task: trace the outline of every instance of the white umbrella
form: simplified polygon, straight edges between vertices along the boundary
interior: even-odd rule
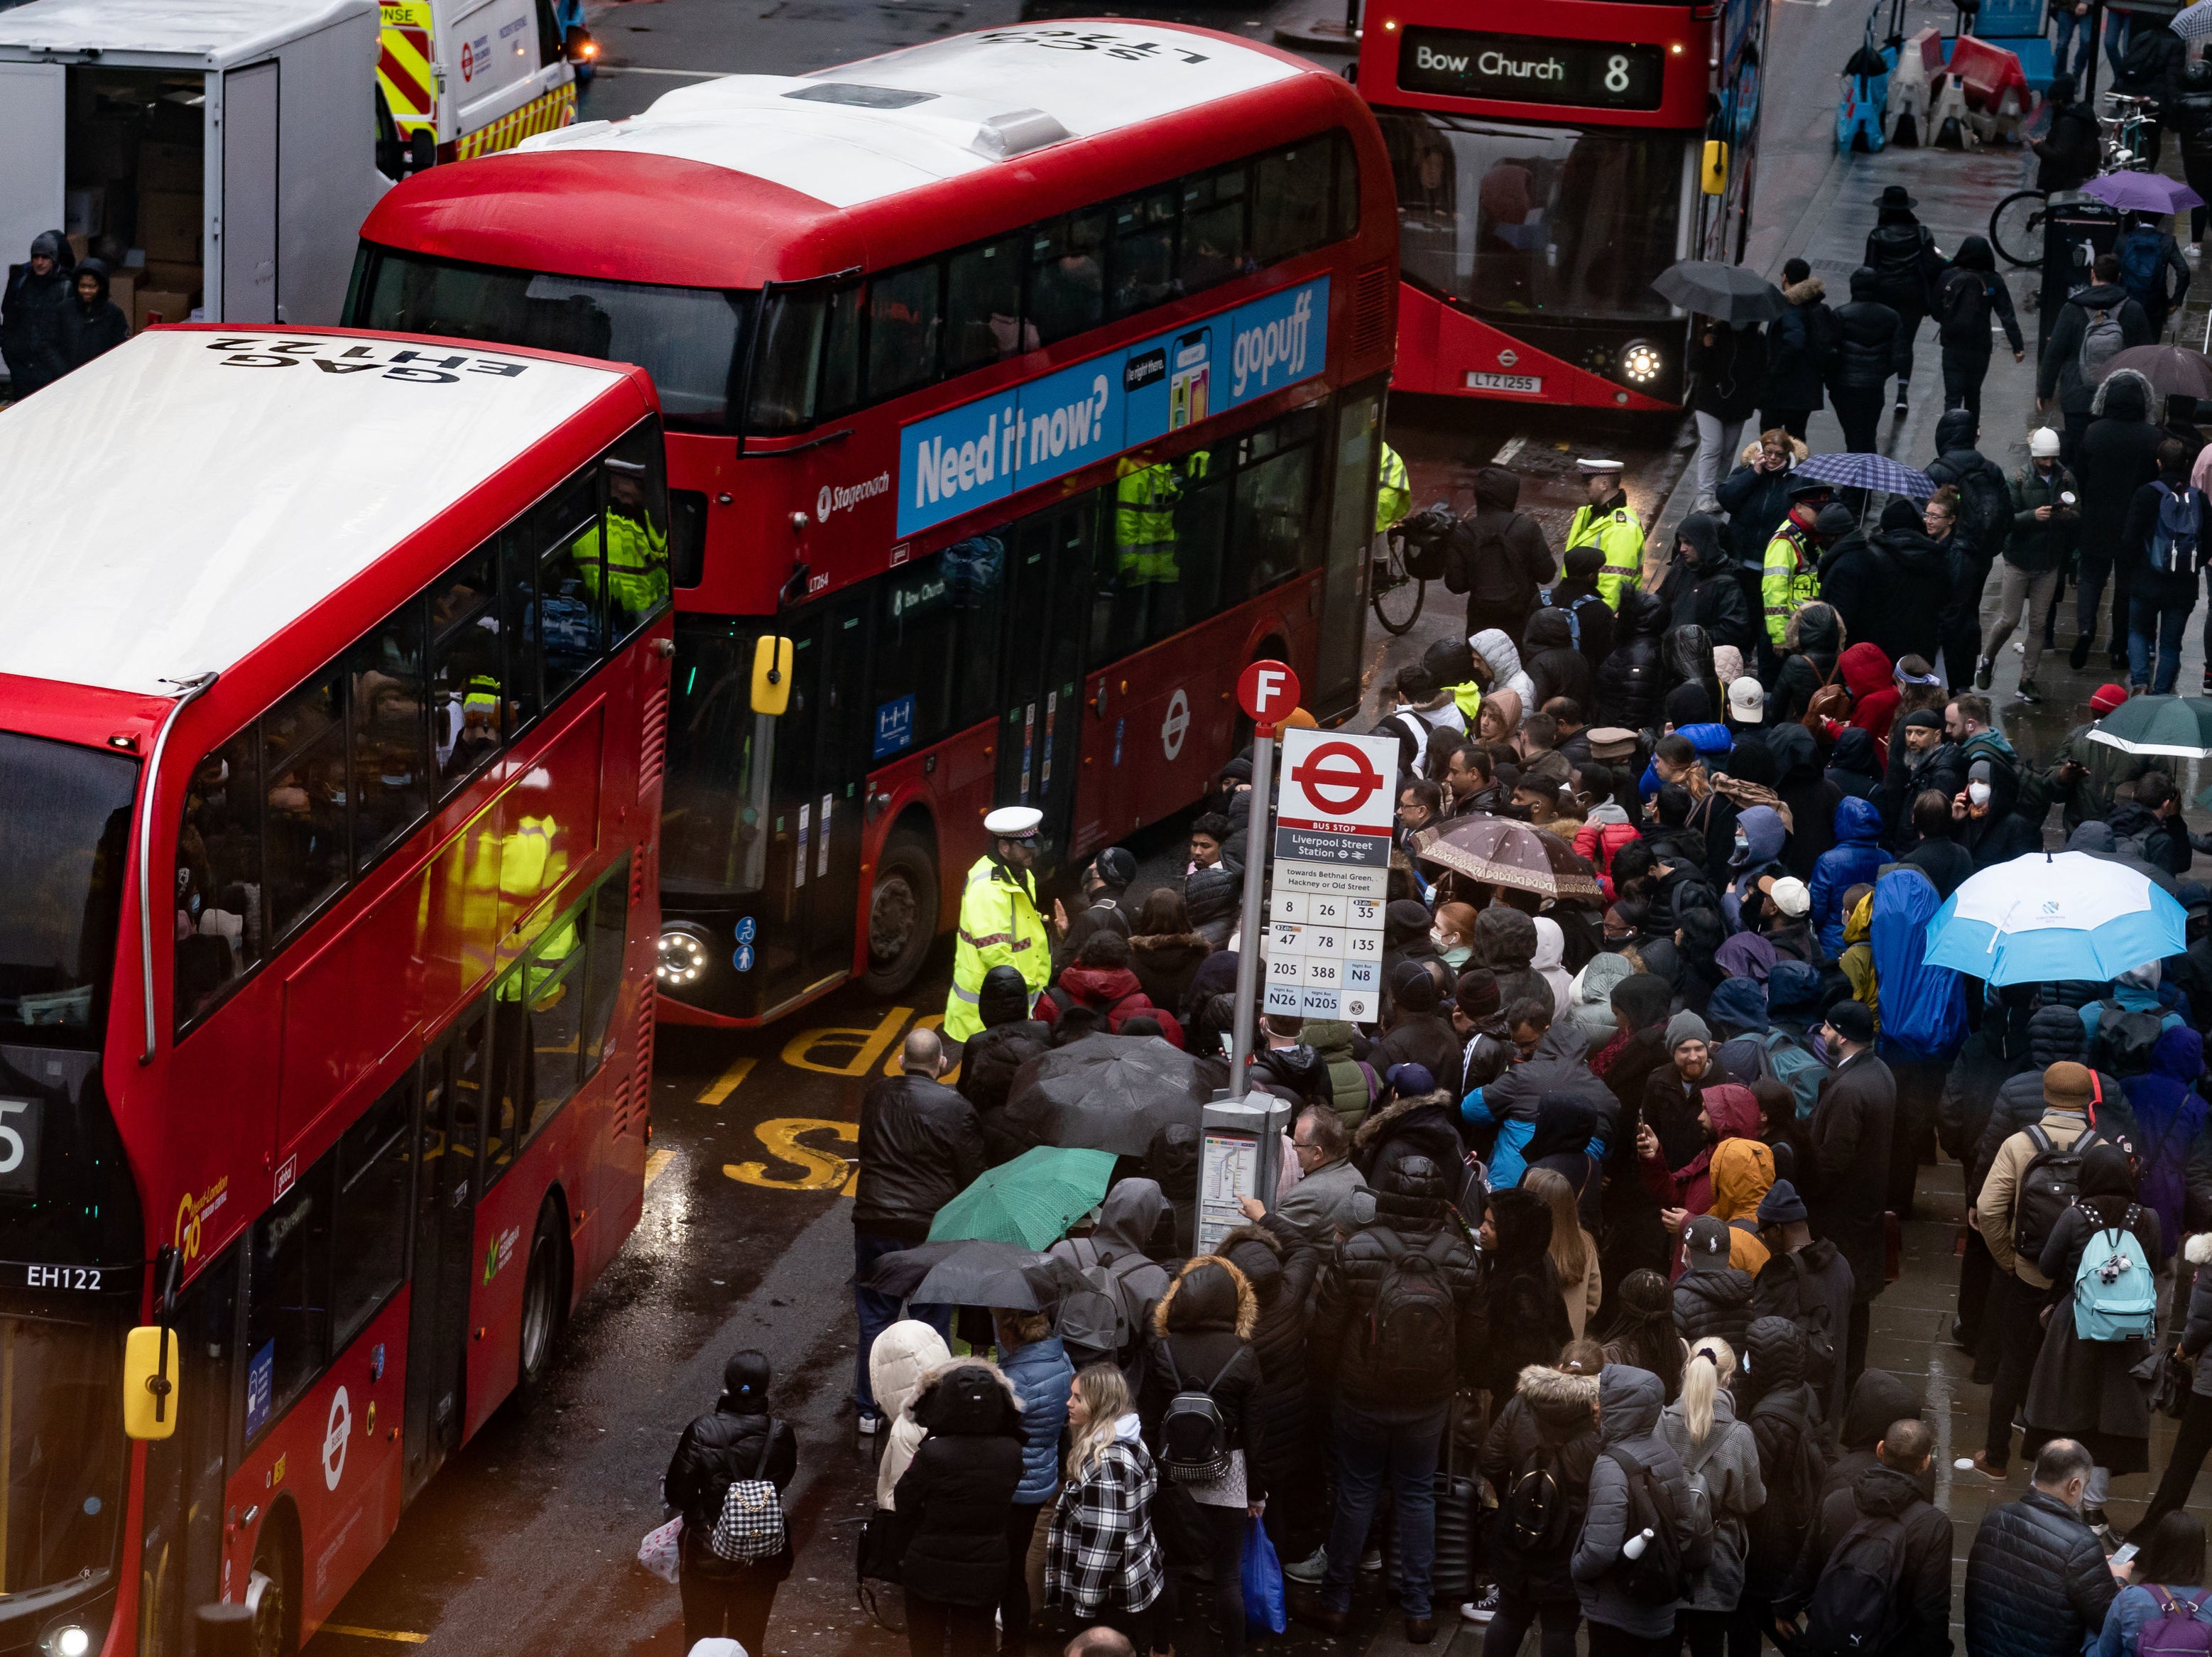
[[[2033,853],[1980,871],[1960,885],[1930,922],[1924,959],[1929,965],[1950,967],[1997,984],[2070,979],[2106,979],[2185,948],[2185,916],[2181,905],[2141,870],[2084,852]]]
[[[2212,0],[2197,0],[2197,3],[2185,8],[2169,21],[2168,27],[2186,40],[2202,40],[2212,38]]]

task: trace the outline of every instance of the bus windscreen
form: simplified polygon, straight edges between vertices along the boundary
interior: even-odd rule
[[[137,764],[126,756],[0,731],[0,1038],[60,1047],[98,1047],[108,976],[112,961]]]
[[[1687,149],[1697,135],[1670,131],[1525,126],[1425,111],[1379,108],[1376,113],[1390,155],[1400,206],[1401,269],[1407,278],[1477,313],[1621,321],[1664,320],[1672,308],[1649,284],[1680,257]]]
[[[537,348],[642,366],[651,374],[667,424],[673,429],[719,432],[734,429],[731,416],[755,295],[743,292],[620,282],[468,265],[378,248],[374,252],[359,326]]]

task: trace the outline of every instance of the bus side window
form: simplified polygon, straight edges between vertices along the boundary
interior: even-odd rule
[[[605,463],[606,484],[603,554],[606,598],[605,635],[610,650],[620,645],[671,600],[670,546],[663,439],[658,423],[647,422],[633,429],[615,445]]]
[[[1238,161],[1191,178],[1184,183],[1177,274],[1185,292],[1193,292],[1232,278],[1243,270],[1246,247],[1247,167]]]
[[[605,580],[602,565],[599,469],[594,467],[574,478],[539,510],[537,608],[542,658],[544,696],[550,704],[592,666],[601,639],[600,602]]]
[[[427,744],[428,696],[424,672],[422,600],[413,600],[355,645],[346,657],[349,689],[354,868],[357,873],[423,819],[430,799]]]
[[[264,716],[265,815],[264,844],[270,902],[270,938],[279,940],[344,884],[349,872],[347,744],[344,723],[347,676],[343,666],[333,665],[285,698]]]
[[[1261,443],[1247,440],[1255,457],[1237,475],[1231,544],[1243,567],[1231,577],[1230,590],[1237,599],[1255,595],[1289,578],[1307,563],[1314,444],[1307,440],[1286,447],[1279,430],[1269,429],[1254,436],[1271,438],[1267,459],[1255,458]],[[1310,440],[1310,429],[1300,434]]]
[[[957,375],[1032,349],[1039,343],[1035,326],[1024,324],[1021,315],[1021,258],[1024,235],[1018,234],[953,253],[949,262],[945,373]]]
[[[502,686],[497,543],[495,539],[473,552],[430,588],[432,752],[441,779],[441,795],[449,795],[497,754],[503,742],[506,702]]]
[[[1215,614],[1221,607],[1231,488],[1226,466],[1217,466],[1212,452],[1200,450],[1182,458],[1183,487],[1175,506],[1174,521],[1180,579],[1182,615],[1177,624],[1187,627]],[[1153,616],[1152,637],[1166,637],[1164,615]]]
[[[752,373],[747,429],[764,434],[801,429],[816,417],[825,302],[819,290],[775,294],[763,310]]]
[[[1348,133],[1340,129],[1331,136],[1335,175],[1332,238],[1338,241],[1348,240],[1358,234],[1359,221],[1359,171],[1357,150]]]
[[[948,560],[958,566],[966,554],[958,549],[890,571],[880,584],[872,683],[868,692],[872,720],[871,765],[900,752],[930,746],[952,728],[952,705],[960,663],[956,642],[960,617],[946,574]]]
[[[533,1059],[527,1012],[523,1001],[525,976],[533,959],[526,953],[495,986],[493,995],[492,1049],[488,1100],[484,1103],[479,1198],[510,1166],[517,1146],[517,1124],[526,1118]]]
[[[1179,187],[1172,186],[1122,200],[1114,205],[1110,263],[1111,314],[1117,318],[1168,302],[1177,295],[1175,276],[1176,222]]]
[[[880,401],[937,378],[937,349],[941,322],[940,268],[933,259],[874,277],[869,288],[866,393],[869,401]]]
[[[175,893],[174,1019],[179,1033],[221,1000],[233,983],[259,959],[265,923],[263,905],[258,730],[252,726],[207,754],[191,773],[179,826]]]
[[[581,1023],[581,1073],[585,1080],[596,1074],[605,1058],[607,1036],[619,997],[626,945],[630,862],[626,857],[599,884],[591,907],[587,947],[588,975],[585,984]]]
[[[860,401],[860,341],[864,284],[857,281],[834,290],[828,295],[817,413],[827,417],[854,409]]]
[[[998,668],[1003,648],[1000,636],[1007,578],[1007,544],[999,534],[974,536],[945,549],[940,558],[950,600],[959,620],[951,728],[958,729],[996,716],[998,710]]]
[[[1050,344],[1099,324],[1104,314],[1104,255],[1108,216],[1104,207],[1075,212],[1037,225],[1030,235],[1025,312],[1042,344]]]
[[[501,532],[500,540],[501,637],[505,645],[504,696],[507,740],[510,741],[537,718],[543,707],[540,667],[538,550],[530,517]]]
[[[411,1164],[409,1154],[416,1077],[412,1066],[343,1136],[337,1149],[334,1276],[331,1306],[334,1350],[341,1350],[402,1281],[410,1217]]]
[[[329,1360],[331,1336],[331,1190],[336,1158],[326,1154],[312,1165],[255,1223],[247,1300],[248,1441],[267,1421],[274,1420],[313,1382]]]
[[[1253,254],[1260,263],[1267,264],[1293,257],[1322,245],[1328,235],[1331,157],[1326,139],[1317,138],[1274,150],[1261,157],[1256,164],[1254,198]]]

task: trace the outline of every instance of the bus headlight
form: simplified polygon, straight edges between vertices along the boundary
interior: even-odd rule
[[[49,1633],[42,1642],[52,1657],[88,1657],[94,1642],[90,1631],[79,1623],[65,1623]]]
[[[672,927],[662,933],[659,940],[656,976],[660,985],[678,989],[694,984],[702,976],[711,959],[706,941],[689,929]]]
[[[1658,379],[1662,369],[1662,358],[1657,347],[1650,342],[1638,339],[1629,344],[1620,354],[1620,370],[1623,377],[1636,386],[1648,385]]]

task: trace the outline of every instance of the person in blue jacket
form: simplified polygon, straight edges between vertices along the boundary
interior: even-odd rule
[[[1868,798],[1845,797],[1836,807],[1832,824],[1837,844],[1816,860],[1810,884],[1811,914],[1823,955],[1831,960],[1839,958],[1844,947],[1843,894],[1856,884],[1872,883],[1891,858],[1879,844],[1883,824],[1879,808]]]
[[[1059,1496],[1060,1444],[1074,1369],[1060,1337],[1051,1332],[1049,1319],[1036,1312],[995,1308],[993,1313],[1001,1374],[1012,1386],[1020,1401],[1024,1465],[1009,1515],[1007,1543],[1009,1565],[1000,1608],[1001,1649],[1021,1650],[1031,1610],[1025,1569],[1031,1536],[1040,1516]]]

